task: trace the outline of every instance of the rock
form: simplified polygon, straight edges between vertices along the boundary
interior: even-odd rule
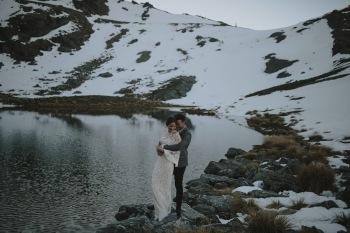
[[[182,229],[190,229],[196,226],[206,225],[210,221],[207,217],[193,209],[187,204],[183,202],[182,209],[182,216],[178,221],[175,211],[175,204],[173,204],[171,213],[161,221],[154,220],[154,214],[153,205],[123,205],[119,210],[116,216],[118,223],[114,224],[110,224],[103,228],[97,230],[98,233],[108,233],[112,232],[121,233],[142,232],[146,233],[163,232],[177,232]]]
[[[350,186],[349,186],[345,188],[345,190],[339,192],[336,196],[337,198],[342,200],[343,201],[349,206],[350,206]]]
[[[321,203],[318,203],[310,205],[310,207],[323,207],[327,209],[335,208],[339,208],[339,207],[334,201],[330,200],[329,201],[325,201]]]
[[[188,188],[187,188],[189,192],[196,194],[211,194],[213,191],[213,186],[212,186],[208,184],[202,183],[200,184],[199,184],[195,186],[188,186]]]
[[[277,197],[283,197],[283,195],[278,194],[278,193],[266,191],[264,190],[254,190],[250,192],[249,191],[249,196],[253,198],[260,198]]]
[[[199,195],[197,199],[198,204],[202,204],[207,205],[214,207],[217,211],[218,212],[229,212],[231,209],[231,205],[233,198],[233,197],[225,195],[219,196],[200,195]]]
[[[164,101],[172,99],[178,99],[186,96],[187,92],[189,92],[192,88],[193,84],[196,83],[196,77],[194,76],[178,76],[174,78],[173,78],[166,82],[160,87],[159,88],[148,95],[147,95],[149,98]]]
[[[124,205],[120,207],[118,212],[115,216],[115,218],[119,221],[125,220],[132,217],[146,216],[151,219],[153,214],[152,208],[151,205]]]
[[[223,159],[218,162],[212,161],[208,164],[208,165],[204,171],[207,174],[212,174],[222,176],[226,176],[230,178],[235,178],[244,177],[245,173],[245,168],[244,164],[231,160],[227,160]]]
[[[154,227],[154,223],[153,225],[150,219],[149,219],[145,216],[141,216],[137,218],[134,217],[129,219],[127,219],[116,224],[109,224],[107,227],[103,228],[97,230],[97,233],[122,233],[145,232],[145,233],[149,232],[153,232]]]
[[[109,72],[104,72],[106,73],[102,73],[97,76],[105,78],[111,77],[114,75]]]
[[[304,226],[301,227],[301,232],[316,233],[323,233],[323,231],[319,229],[314,226],[310,227]]]
[[[217,209],[212,206],[204,204],[199,204],[192,207],[192,208],[198,212],[203,214],[204,215],[212,215],[217,213]]]
[[[108,15],[109,9],[108,5],[106,5],[107,1],[105,0],[84,0],[86,1],[73,0],[73,3],[76,8],[82,10],[87,16],[96,15],[100,15],[100,16],[104,15]]]
[[[248,179],[253,181],[258,181],[262,180],[264,183],[264,189],[270,191],[278,193],[279,192],[286,190],[292,190],[296,192],[300,191],[299,185],[298,187],[295,177],[292,175],[287,173],[265,169],[256,169],[250,173]]]
[[[245,150],[234,148],[229,148],[226,154],[224,155],[229,159],[234,159],[236,156],[241,155],[247,152],[243,151]]]

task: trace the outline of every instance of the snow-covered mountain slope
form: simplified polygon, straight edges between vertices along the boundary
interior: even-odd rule
[[[275,30],[259,31],[230,26],[223,23],[196,16],[171,14],[154,8],[148,3],[142,5],[125,1],[91,1],[90,5],[83,5],[77,0],[55,1],[14,1],[0,0],[0,23],[0,92],[26,97],[89,95],[121,96],[130,94],[145,98],[157,98],[170,103],[195,106],[216,111],[229,118],[236,115],[245,116],[248,111],[256,110],[269,113],[292,112],[285,119],[297,119],[296,129],[301,129],[306,137],[315,133],[323,135],[325,139],[333,139],[325,143],[342,150],[349,149],[350,126],[348,118],[350,110],[347,106],[350,96],[348,89],[350,82],[350,59],[347,35],[349,28],[349,8],[339,12],[333,12],[325,16],[292,26]],[[156,90],[173,89],[174,95],[160,95]]]

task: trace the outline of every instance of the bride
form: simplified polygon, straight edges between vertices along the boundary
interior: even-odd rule
[[[180,151],[174,151],[164,150],[164,154],[158,156],[153,172],[152,177],[152,188],[154,200],[155,219],[161,221],[165,217],[171,212],[171,188],[174,165],[177,166],[180,154]],[[169,117],[166,122],[167,127],[162,135],[159,143],[162,145],[164,144],[171,145],[180,143],[181,139],[180,135],[176,130],[175,118]]]

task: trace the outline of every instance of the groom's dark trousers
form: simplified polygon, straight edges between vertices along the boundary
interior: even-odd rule
[[[186,167],[186,166],[184,167],[174,167],[175,186],[176,188],[176,204],[178,208],[182,208],[181,207],[183,195],[183,180],[184,174]]]

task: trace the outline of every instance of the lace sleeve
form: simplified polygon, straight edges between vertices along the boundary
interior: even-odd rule
[[[160,141],[162,145],[166,144],[169,145],[178,144],[181,140],[181,138],[178,132],[177,132],[173,134],[168,133],[168,131],[166,130],[163,135]],[[167,159],[169,161],[177,166],[178,164],[179,159],[180,155],[180,151],[176,151],[164,150],[164,155]]]

